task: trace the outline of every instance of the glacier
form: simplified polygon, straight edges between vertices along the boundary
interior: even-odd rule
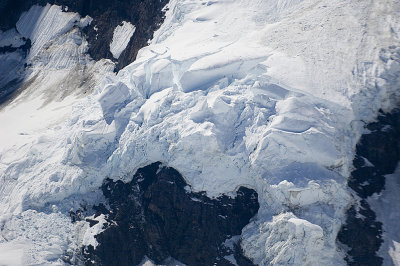
[[[0,107],[0,250],[5,250],[19,261],[9,262],[10,257],[0,254],[0,264],[63,264],[60,258],[65,250],[72,250],[95,239],[90,236],[101,230],[90,228],[84,221],[72,225],[68,212],[84,203],[97,203],[101,197],[98,189],[106,178],[128,181],[138,168],[160,161],[178,170],[195,191],[205,191],[208,196],[216,198],[222,194],[233,195],[239,186],[254,188],[259,196],[260,210],[254,220],[244,228],[241,236],[244,253],[258,265],[343,265],[345,251],[337,244],[336,237],[344,221],[347,208],[357,200],[347,185],[357,141],[365,131],[362,125],[375,120],[379,110],[389,111],[400,102],[400,62],[395,55],[400,53],[400,6],[395,0],[357,2],[301,0],[232,1],[171,0],[166,9],[166,18],[148,45],[140,50],[136,60],[115,74],[111,60],[94,61],[87,55],[88,43],[79,31],[90,24],[90,17],[81,18],[78,13],[66,12],[56,5],[34,6],[20,17],[15,31],[7,32],[3,42],[18,46],[22,37],[29,38],[33,43],[26,60],[30,67],[24,78],[24,90],[6,105]],[[133,38],[134,26],[120,32],[119,41]],[[122,45],[115,46],[117,59]]]

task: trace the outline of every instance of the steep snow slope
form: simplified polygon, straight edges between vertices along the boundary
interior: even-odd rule
[[[0,64],[7,74],[7,81],[17,78],[23,79],[21,87],[24,88],[15,100],[3,107],[0,115],[3,128],[0,139],[0,151],[6,150],[13,145],[28,142],[37,139],[36,131],[42,134],[43,130],[64,120],[65,116],[71,111],[71,106],[75,98],[81,98],[83,94],[90,93],[99,82],[100,77],[113,69],[113,65],[106,61],[93,62],[86,54],[88,48],[78,29],[87,25],[91,18],[80,19],[78,14],[62,12],[61,7],[48,5],[44,7],[34,6],[22,15],[16,26],[18,32],[12,29],[7,32],[19,42],[21,36],[31,40],[32,46],[25,60],[19,60],[19,64],[26,64],[31,66],[25,72],[21,65],[18,72],[7,69],[9,65],[4,61]],[[11,54],[19,54],[17,51]],[[8,58],[10,54],[4,54]],[[2,82],[2,86],[8,82]]]
[[[27,12],[23,14],[17,24],[17,31],[12,29],[4,33],[12,46],[19,47],[23,42],[21,37],[29,38],[33,45],[25,58],[19,51],[1,54],[2,58],[15,58],[15,68],[6,60],[0,62],[2,73],[6,74],[6,79],[1,80],[1,86],[6,85],[9,81],[16,80],[20,87],[12,100],[0,107],[1,130],[0,135],[0,191],[2,199],[0,205],[1,214],[0,253],[0,264],[9,265],[41,264],[57,261],[67,248],[67,239],[73,236],[73,227],[65,213],[45,213],[28,210],[22,213],[13,206],[13,201],[21,204],[24,197],[18,187],[28,180],[34,181],[43,177],[40,173],[23,175],[20,171],[24,168],[28,170],[31,166],[48,157],[43,155],[51,144],[48,136],[60,136],[64,134],[59,126],[70,116],[73,104],[86,95],[91,93],[94,87],[100,85],[100,81],[105,74],[112,75],[114,64],[105,60],[95,62],[86,55],[89,46],[80,33],[80,28],[86,26],[91,18],[80,18],[78,14],[62,12],[61,7],[48,5],[44,7],[34,6]],[[32,184],[24,188],[25,191],[31,189]],[[56,155],[52,160],[59,160]],[[29,66],[24,69],[24,64]]]
[[[356,2],[299,0],[233,1],[171,0],[164,24],[156,33],[150,45],[140,51],[137,60],[115,75],[111,74],[103,79],[97,76],[93,93],[80,100],[73,99],[72,111],[55,115],[59,120],[33,125],[20,129],[8,123],[12,118],[23,112],[18,127],[33,113],[46,115],[57,106],[71,106],[67,99],[60,104],[53,100],[44,108],[36,110],[42,103],[33,96],[29,104],[16,100],[0,112],[0,123],[8,129],[1,132],[0,180],[1,184],[2,246],[14,244],[28,262],[55,262],[61,250],[78,246],[87,227],[80,223],[75,227],[67,224],[69,208],[77,206],[81,200],[96,201],[96,191],[106,177],[129,180],[137,168],[156,161],[162,161],[180,171],[196,192],[205,190],[210,197],[233,192],[240,184],[254,187],[259,195],[260,211],[255,220],[243,230],[242,243],[245,252],[256,264],[344,264],[343,257],[336,244],[336,235],[344,219],[344,212],[352,200],[346,184],[356,142],[363,129],[360,120],[369,121],[374,119],[379,108],[389,110],[399,99],[398,81],[400,65],[391,55],[399,52],[399,4],[394,1],[361,1]],[[70,72],[61,71],[58,79],[48,70],[35,91],[39,95],[47,95],[49,88],[46,79],[72,81]],[[55,34],[62,40],[75,31],[65,26],[72,22],[60,22]],[[50,52],[39,47],[34,56],[45,50],[37,64],[43,69],[45,64],[40,64]],[[103,63],[89,64],[101,74],[108,69]],[[15,136],[31,129],[35,134]],[[44,221],[48,222],[49,228],[37,227]],[[75,16],[69,14],[67,20],[77,21]],[[48,242],[54,242],[55,248],[49,246]],[[57,241],[48,241],[52,235]],[[76,238],[71,238],[75,229]]]
[[[128,22],[124,21],[123,21],[122,25],[117,26],[114,31],[112,43],[111,41],[110,46],[110,50],[113,55],[114,58],[117,59],[119,58],[121,54],[128,44],[131,38],[135,31],[135,26]]]

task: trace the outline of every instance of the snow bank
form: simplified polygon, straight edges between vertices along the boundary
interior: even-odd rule
[[[305,220],[296,218],[292,213],[283,213],[273,217],[273,221],[263,223],[258,226],[250,225],[243,233],[245,239],[242,244],[246,255],[250,257],[257,258],[254,262],[258,265],[313,265],[325,262],[331,265],[335,265],[324,249],[323,230],[320,226],[311,223]],[[321,255],[321,250],[325,251]]]
[[[0,244],[1,253],[0,258],[1,263],[7,265],[45,264],[51,263],[56,264],[62,263],[60,258],[67,248],[68,242],[72,241],[74,237],[74,226],[66,216],[56,211],[52,213],[48,214],[43,213],[32,210],[28,210],[10,218],[2,222],[2,238]],[[7,250],[9,253],[3,253]],[[15,255],[15,257],[10,256]]]
[[[112,71],[113,65],[106,61],[93,62],[86,54],[88,47],[87,41],[83,39],[78,27],[89,23],[90,17],[80,19],[79,14],[68,12],[62,12],[61,7],[48,5],[44,7],[34,6],[22,14],[17,24],[17,33],[10,30],[9,33],[5,32],[7,38],[0,40],[7,41],[11,35],[15,38],[22,36],[31,39],[32,47],[28,53],[28,57],[25,61],[21,52],[5,53],[0,55],[2,61],[0,65],[1,72],[8,75],[0,75],[0,85],[4,85],[14,80],[21,82],[20,87],[24,88],[17,99],[4,108],[0,114],[0,119],[4,129],[0,134],[0,151],[4,152],[14,146],[12,150],[16,151],[27,143],[35,142],[38,137],[37,133],[42,134],[44,130],[63,122],[70,113],[73,102],[87,93],[91,92],[105,73]],[[24,70],[24,63],[32,65]]]
[[[98,243],[94,236],[104,231],[103,227],[104,223],[106,223],[107,222],[103,214],[101,214],[101,215],[95,218],[94,217],[88,217],[93,220],[98,221],[94,226],[87,228],[87,229],[84,234],[82,244],[86,246],[92,245],[95,249],[97,247]]]
[[[115,59],[118,59],[123,51],[124,51],[135,31],[136,27],[129,22],[124,21],[123,20],[122,25],[118,25],[114,30],[112,42],[110,44],[110,51]]]
[[[0,244],[0,250],[1,248],[2,252],[0,255],[0,264],[3,265],[22,265],[23,263],[23,253],[25,246],[20,244],[11,243],[7,242],[8,243],[4,243]]]

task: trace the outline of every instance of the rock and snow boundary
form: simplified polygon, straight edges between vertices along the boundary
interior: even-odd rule
[[[156,161],[161,161],[179,171],[195,191],[206,191],[212,198],[224,193],[230,194],[241,185],[255,188],[259,194],[260,210],[256,219],[242,231],[242,244],[246,255],[258,264],[316,264],[337,265],[344,264],[343,255],[336,243],[336,235],[345,218],[345,211],[352,199],[347,184],[355,147],[362,130],[362,121],[372,121],[380,109],[388,110],[399,101],[398,79],[398,63],[389,54],[399,52],[399,5],[393,1],[352,3],[340,1],[272,0],[251,2],[242,0],[194,1],[171,0],[165,21],[149,45],[140,51],[136,61],[122,70],[115,76],[111,73],[104,78],[97,76],[95,89],[85,98],[73,101],[72,111],[60,114],[60,120],[14,139],[12,134],[1,145],[0,170],[0,206],[1,224],[0,248],[14,246],[21,251],[22,263],[57,263],[62,250],[75,248],[81,242],[86,228],[69,224],[68,210],[84,200],[95,202],[98,198],[96,192],[105,178],[129,180],[136,169]],[[25,113],[25,104],[17,102],[0,111],[0,123],[4,126],[13,109]],[[42,111],[34,107],[30,116]],[[57,102],[53,101],[52,110],[57,110]],[[48,89],[42,86],[43,96]],[[37,226],[47,222],[47,227]]]
[[[378,255],[384,259],[385,265],[400,265],[400,233],[399,229],[400,227],[398,222],[400,218],[399,209],[400,209],[400,205],[398,200],[400,196],[400,164],[394,173],[386,176],[386,188],[380,195],[374,194],[368,201],[377,215],[377,220],[382,222],[383,226],[383,239],[384,241],[378,253]]]

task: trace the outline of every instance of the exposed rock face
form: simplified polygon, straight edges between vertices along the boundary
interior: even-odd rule
[[[397,110],[390,114],[381,113],[377,120],[379,121],[370,124],[366,127],[371,133],[363,135],[356,149],[357,156],[354,158],[353,164],[356,169],[353,171],[348,185],[354,190],[363,198],[369,197],[374,193],[379,193],[384,188],[385,182],[384,175],[393,173],[400,158],[400,110]]]
[[[72,0],[2,0],[0,3],[0,30],[6,30],[14,27],[20,16],[23,11],[27,11],[32,5],[36,4],[40,5],[55,4],[68,7],[68,11],[77,12],[83,17],[87,15],[93,18],[92,24],[84,29],[90,47],[89,52],[93,59],[97,60],[104,58],[113,59],[109,45],[112,41],[114,29],[124,21],[132,23],[137,28],[128,45],[119,58],[117,62],[117,69],[120,69],[135,60],[138,50],[147,45],[147,41],[152,39],[153,33],[160,26],[163,21],[164,17],[163,7],[168,3],[168,0],[119,0],[115,1],[99,0],[95,1],[91,0],[80,0],[76,1]]]
[[[91,246],[83,248],[83,256],[86,264],[115,265],[137,265],[142,261],[145,255],[157,263],[161,263],[168,258],[172,257],[188,265],[233,265],[224,257],[233,254],[239,265],[253,265],[250,261],[242,255],[238,238],[226,242],[231,244],[223,244],[226,240],[241,234],[242,229],[257,212],[259,208],[257,193],[251,189],[240,187],[235,198],[221,196],[216,199],[210,199],[203,193],[188,192],[189,187],[178,172],[172,168],[164,167],[158,162],[138,170],[129,184],[118,181],[107,180],[102,187],[104,195],[109,201],[110,211],[98,209],[97,215],[108,214],[106,229],[95,237],[99,244],[95,249]]]
[[[379,193],[384,189],[385,183],[385,175],[393,173],[400,159],[400,110],[396,110],[389,114],[381,113],[377,121],[366,126],[370,133],[362,136],[356,148],[356,156],[353,161],[354,169],[348,183],[361,199],[359,211],[354,205],[348,210],[346,223],[342,228],[338,235],[338,240],[350,247],[346,260],[351,265],[381,265],[383,260],[375,254],[379,249],[382,243],[382,223],[376,220],[376,215],[371,209],[366,199],[374,193]]]

